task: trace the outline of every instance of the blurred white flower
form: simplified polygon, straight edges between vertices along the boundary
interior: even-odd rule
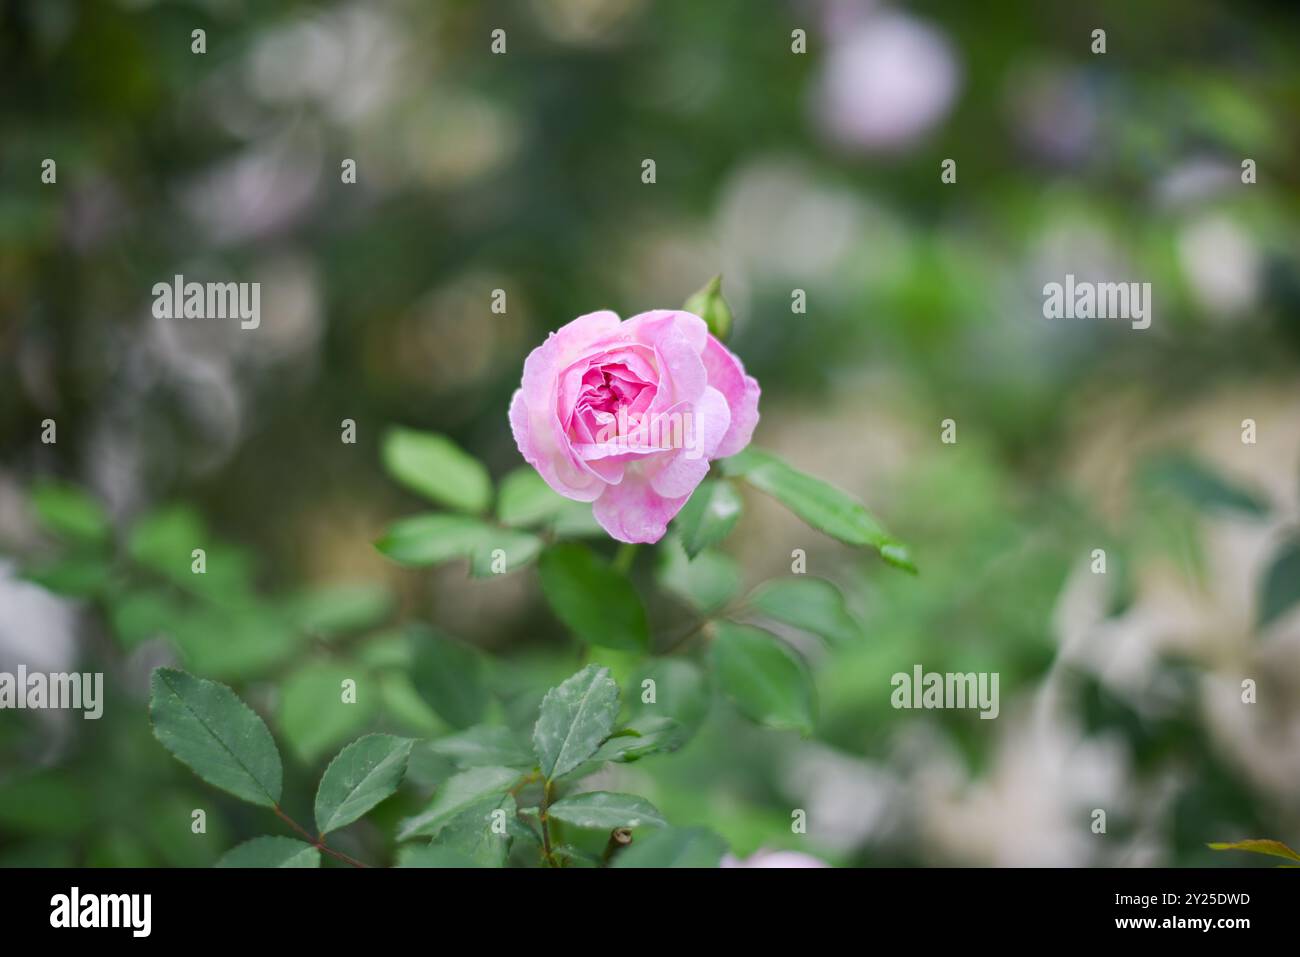
[[[831,866],[825,862],[810,855],[792,851],[771,851],[761,849],[747,858],[741,859],[729,854],[725,855],[719,865],[725,868],[823,868]]]
[[[934,28],[913,16],[885,11],[872,16],[841,34],[833,35],[814,92],[813,104],[819,126],[835,141],[847,147],[869,151],[904,150],[928,132],[949,113],[958,91],[961,71],[950,42]]]
[[[1187,282],[1196,301],[1212,315],[1227,318],[1241,315],[1255,304],[1260,292],[1261,257],[1254,240],[1240,225],[1223,215],[1213,215],[1195,221],[1180,232],[1178,239],[1178,256]]]

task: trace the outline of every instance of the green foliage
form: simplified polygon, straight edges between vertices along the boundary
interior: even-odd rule
[[[409,489],[439,504],[464,512],[481,513],[486,511],[491,501],[492,487],[487,471],[480,463],[445,436],[403,428],[393,427],[383,437],[381,454],[384,467],[395,480]]]
[[[906,546],[886,533],[879,523],[862,504],[833,486],[796,470],[770,453],[752,446],[723,463],[727,474],[740,477],[756,488],[774,497],[811,526],[850,545],[875,548],[886,562],[911,572],[917,571]]]
[[[291,838],[274,836],[265,836],[249,840],[231,849],[214,866],[221,868],[320,868],[320,852],[316,847]]]
[[[594,790],[552,803],[547,811],[550,817],[579,827],[609,830],[618,828],[663,827],[667,824],[658,810],[645,799],[632,795]]]
[[[1215,850],[1239,850],[1269,856],[1279,857],[1294,862],[1300,862],[1300,854],[1285,844],[1279,841],[1266,839],[1252,839],[1233,842],[1223,842],[1209,843],[1207,846]]]
[[[806,667],[797,655],[771,635],[755,628],[724,622],[717,622],[717,635],[712,648],[719,686],[745,715],[755,721],[776,729],[793,729],[809,735],[813,728],[813,691],[811,679]]]
[[[620,854],[615,861],[614,867],[645,868],[716,868],[727,851],[727,844],[720,836],[705,828],[691,827],[687,828],[664,828],[637,842]]]
[[[476,652],[461,643],[428,629],[416,628],[411,633],[414,650],[410,671],[415,690],[442,719],[455,728],[468,728],[481,720],[488,706],[488,692],[485,681],[483,664]]]
[[[43,526],[55,534],[83,543],[100,544],[108,540],[111,530],[107,516],[99,502],[80,489],[66,483],[45,481],[35,484],[30,491],[30,503],[36,516]]]
[[[832,646],[850,645],[861,638],[861,628],[848,613],[843,596],[835,586],[826,580],[807,576],[798,576],[789,578],[772,580],[760,586],[748,599],[749,606],[763,617],[816,635]]]
[[[315,801],[315,819],[319,833],[326,834],[355,821],[395,792],[403,780],[414,741],[389,735],[375,734],[363,737],[344,748],[327,767],[321,779]]]
[[[273,808],[280,799],[282,784],[282,767],[279,753],[266,725],[229,687],[175,670],[160,668],[152,673],[150,713],[155,736],[171,753],[207,782],[249,802]]]
[[[520,770],[502,767],[477,767],[455,775],[441,785],[429,806],[421,813],[402,822],[397,836],[400,841],[422,836],[432,837],[460,814],[470,808],[479,806],[489,799],[504,797],[523,778]]]
[[[534,749],[542,776],[549,781],[562,776],[578,767],[595,753],[601,744],[613,731],[618,712],[619,695],[618,688],[608,669],[590,665],[547,693],[543,700],[533,735]]]
[[[706,479],[697,489],[675,519],[678,535],[688,557],[693,559],[704,549],[718,544],[728,535],[742,514],[743,502],[733,484],[725,480]]]
[[[1263,580],[1260,600],[1259,627],[1264,628],[1284,615],[1300,601],[1300,538],[1285,544],[1274,556]]]
[[[645,650],[649,643],[649,632],[644,608],[636,591],[625,576],[601,560],[588,548],[577,543],[563,543],[549,548],[543,553],[539,563],[541,585],[549,605],[560,620],[585,642],[600,647],[632,651]]]

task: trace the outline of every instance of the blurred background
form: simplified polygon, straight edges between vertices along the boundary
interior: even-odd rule
[[[462,566],[421,573],[391,565],[370,546],[386,522],[419,506],[381,471],[377,439],[393,423],[448,433],[501,475],[520,464],[505,416],[527,352],[581,312],[674,307],[717,272],[738,321],[730,344],[764,388],[756,443],[860,496],[912,550],[922,573],[914,579],[818,534],[763,497],[746,491],[747,515],[726,545],[747,584],[788,572],[793,548],[843,590],[864,631],[858,646],[813,654],[821,713],[812,739],[755,729],[722,705],[680,754],[610,771],[677,822],[715,827],[739,854],[790,847],[837,865],[1268,865],[1206,850],[1205,842],[1267,836],[1300,845],[1300,164],[1300,26],[1289,3],[887,3],[868,0],[532,0],[504,1],[0,0],[0,669],[105,671],[108,702],[100,722],[67,712],[0,712],[0,864],[208,865],[236,841],[275,829],[263,815],[204,786],[153,741],[146,718],[148,671],[170,660],[231,684],[268,716],[286,754],[288,804],[308,816],[315,777],[338,746],[370,728],[434,737],[449,727],[410,690],[401,630],[429,624],[480,648],[506,720],[525,724],[541,691],[577,668],[578,649],[542,604],[534,572],[469,581]],[[262,282],[261,328],[153,319],[151,287],[174,276]],[[998,671],[1002,714],[891,709],[889,676],[919,663],[931,671]],[[1153,284],[1153,325],[1042,318],[1042,287],[1065,277]],[[133,565],[55,540],[35,513],[60,511],[57,479],[103,502]],[[313,692],[362,669],[383,689],[342,720],[313,712]],[[153,559],[172,541],[201,541],[221,574],[178,586]],[[411,772],[417,786],[375,812],[381,823],[411,812],[447,767],[425,753]],[[348,832],[348,850],[391,861],[388,829],[365,824]],[[789,834],[790,808],[808,810],[808,836]],[[208,811],[207,835],[189,833],[195,807]],[[957,160],[957,183],[939,182],[945,158]],[[806,30],[807,54],[791,53],[793,29]],[[496,28],[506,30],[506,55],[488,51]],[[340,443],[342,420],[356,421],[356,444]],[[206,54],[191,53],[192,30],[206,30]],[[1107,574],[1091,572],[1095,548],[1107,550]],[[41,182],[43,159],[57,160],[57,182]],[[942,420],[955,420],[957,443],[940,442]],[[1095,28],[1106,29],[1106,54],[1090,52]]]

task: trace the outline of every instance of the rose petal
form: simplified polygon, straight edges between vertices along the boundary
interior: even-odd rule
[[[593,505],[593,515],[605,531],[617,540],[629,543],[653,543],[659,541],[666,532],[667,525],[687,501],[688,497],[666,498],[654,491],[646,477],[630,467],[625,472],[622,483],[608,486]]]

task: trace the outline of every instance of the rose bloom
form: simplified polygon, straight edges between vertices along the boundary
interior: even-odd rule
[[[733,455],[747,446],[758,419],[759,384],[745,373],[740,360],[716,339],[699,316],[681,310],[655,310],[621,321],[612,310],[584,314],[553,333],[526,358],[521,387],[514,393],[508,413],[519,452],[555,491],[570,499],[593,503],[594,518],[614,539],[631,543],[655,543],[709,470],[709,460]]]

